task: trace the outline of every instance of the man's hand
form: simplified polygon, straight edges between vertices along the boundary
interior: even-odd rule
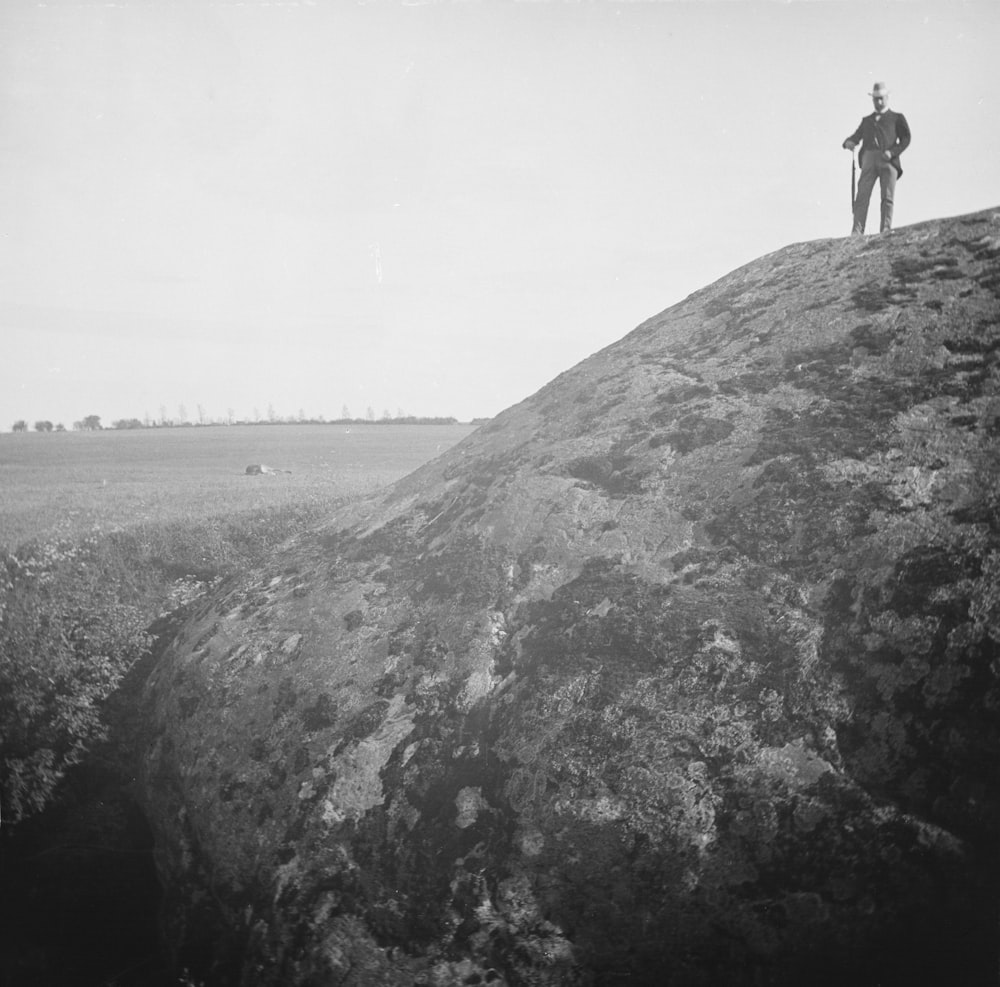
[[[853,140],[848,139],[842,144],[843,148],[852,151],[858,146]]]

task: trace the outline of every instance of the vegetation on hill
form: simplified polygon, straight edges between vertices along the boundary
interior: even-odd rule
[[[476,431],[464,444],[216,590],[193,614],[145,680],[139,791],[155,835],[175,947],[200,977],[222,970],[266,984],[504,982],[549,987],[599,983],[684,987],[868,983],[991,983],[996,974],[1000,718],[1000,417],[1000,213],[984,213],[875,237],[797,244],[755,261],[648,321]]]

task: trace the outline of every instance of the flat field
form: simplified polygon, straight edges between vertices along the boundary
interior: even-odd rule
[[[398,479],[447,450],[475,429],[472,425],[304,425],[224,426],[85,432],[0,434],[0,548],[12,549],[29,540],[76,539],[90,533],[186,519],[199,520],[295,504],[330,505],[371,492]],[[245,475],[246,465],[263,464],[291,472],[259,476]]]

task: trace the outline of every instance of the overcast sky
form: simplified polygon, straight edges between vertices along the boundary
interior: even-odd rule
[[[71,423],[86,416],[174,418],[183,404],[190,419],[265,414],[339,417],[342,408],[473,418],[495,415],[649,317],[744,263],[792,242],[845,235],[850,227],[850,155],[839,146],[871,108],[871,83],[885,79],[915,135],[897,191],[896,225],[1000,206],[1000,2],[980,2],[561,2],[425,2],[126,0],[117,3],[5,0],[0,5],[0,431],[18,419]]]

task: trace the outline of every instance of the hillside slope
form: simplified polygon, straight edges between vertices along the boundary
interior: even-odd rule
[[[217,985],[606,984],[736,985],[990,982],[997,970],[1000,711],[1000,469],[1000,210],[912,226],[893,235],[796,244],[749,264],[641,325],[387,491],[301,536],[266,568],[227,584],[203,604],[154,670],[147,685],[141,784],[167,892],[166,926],[181,962]]]

